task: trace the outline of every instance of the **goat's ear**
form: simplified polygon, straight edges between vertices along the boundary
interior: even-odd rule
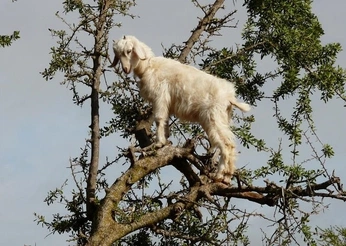
[[[111,67],[109,68],[114,67],[117,65],[117,64],[119,60],[117,57],[118,56],[115,56],[113,61],[111,65],[107,67]]]
[[[135,44],[134,42],[133,51],[136,53],[139,58],[139,59],[143,60],[147,58],[147,56],[145,48],[143,48],[140,44],[136,42]]]

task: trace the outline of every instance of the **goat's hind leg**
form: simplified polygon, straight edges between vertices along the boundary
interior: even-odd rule
[[[210,141],[214,146],[219,148],[221,153],[221,157],[218,165],[218,169],[216,173],[213,177],[214,181],[218,182],[222,182],[226,184],[230,183],[235,170],[235,165],[236,153],[234,141],[234,136],[227,124],[218,123],[212,122],[212,124],[205,129]]]
[[[231,180],[232,177],[235,171],[235,166],[236,152],[234,144],[233,145],[231,141],[224,140],[220,147],[221,152],[221,156],[217,172],[215,176],[215,181],[220,182],[222,182],[226,184],[230,184]]]

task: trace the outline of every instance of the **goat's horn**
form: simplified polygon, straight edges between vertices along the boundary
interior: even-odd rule
[[[119,60],[116,56],[115,56],[113,61],[111,65],[107,67],[111,67],[109,68],[114,67],[117,65],[117,64]]]

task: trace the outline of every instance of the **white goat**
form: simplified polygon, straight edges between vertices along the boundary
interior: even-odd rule
[[[183,121],[198,122],[203,128],[207,134],[212,147],[216,147],[220,149],[221,153],[221,157],[217,172],[214,178],[215,181],[220,182],[229,183],[235,170],[235,163],[236,155],[234,135],[230,129],[231,113],[233,105],[245,112],[250,110],[250,106],[245,103],[241,103],[237,101],[234,85],[230,82],[213,76],[188,65],[184,65],[177,61],[161,57],[155,57],[150,48],[133,36],[124,36],[123,38],[114,42],[113,47],[115,55],[114,61],[110,67],[115,66],[120,61],[124,72],[128,74],[132,71],[141,80],[138,84],[141,96],[152,104],[153,108],[154,118],[157,125],[156,140],[156,146],[161,147],[167,143],[167,139],[169,135],[168,122],[170,115],[174,115]]]

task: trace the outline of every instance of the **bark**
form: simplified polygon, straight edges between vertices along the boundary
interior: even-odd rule
[[[341,190],[340,179],[337,177],[332,177],[324,182],[304,188],[300,186],[291,186],[287,189],[267,181],[265,186],[250,186],[234,187],[226,185],[222,183],[216,183],[205,180],[202,181],[188,163],[194,149],[193,145],[189,144],[183,147],[166,146],[140,159],[133,158],[132,165],[122,176],[117,179],[109,189],[106,196],[102,201],[99,207],[94,225],[95,229],[93,234],[89,240],[88,246],[108,246],[132,232],[141,228],[155,228],[156,224],[169,218],[175,220],[185,209],[191,209],[203,198],[213,202],[213,196],[221,196],[231,198],[245,199],[262,205],[273,206],[277,206],[280,199],[292,199],[310,197],[313,195],[320,197],[328,197],[346,201],[346,194]],[[131,223],[120,223],[116,221],[114,215],[118,204],[126,193],[131,189],[131,186],[147,175],[159,168],[167,165],[172,165],[184,175],[189,182],[190,186],[189,192],[183,196],[175,197],[175,203],[168,202],[166,206],[153,212],[147,213]],[[327,188],[334,185],[338,190],[338,194],[332,194]],[[316,193],[325,189],[325,192]]]
[[[176,158],[181,158],[190,154],[192,150],[191,148],[182,148],[170,146],[166,146],[156,151],[154,156],[149,156],[136,161],[133,164],[123,175],[114,182],[112,186],[108,189],[107,194],[100,204],[96,218],[93,223],[94,231],[88,243],[89,246],[104,245],[111,245],[111,243],[121,238],[131,232],[146,225],[160,221],[168,217],[169,213],[168,212],[172,210],[168,208],[156,214],[148,214],[148,216],[144,216],[140,221],[131,225],[117,224],[112,215],[122,198],[130,189],[132,185],[158,168],[166,166]]]
[[[91,159],[89,169],[89,174],[87,182],[87,215],[88,219],[92,220],[95,213],[96,206],[95,195],[97,182],[97,178],[99,162],[100,139],[99,108],[99,98],[100,82],[102,74],[102,51],[104,43],[105,32],[104,30],[106,22],[107,12],[111,1],[103,1],[103,6],[100,7],[100,15],[95,24],[96,25],[95,38],[94,52],[93,57],[93,73],[94,73],[91,90],[91,141]]]

